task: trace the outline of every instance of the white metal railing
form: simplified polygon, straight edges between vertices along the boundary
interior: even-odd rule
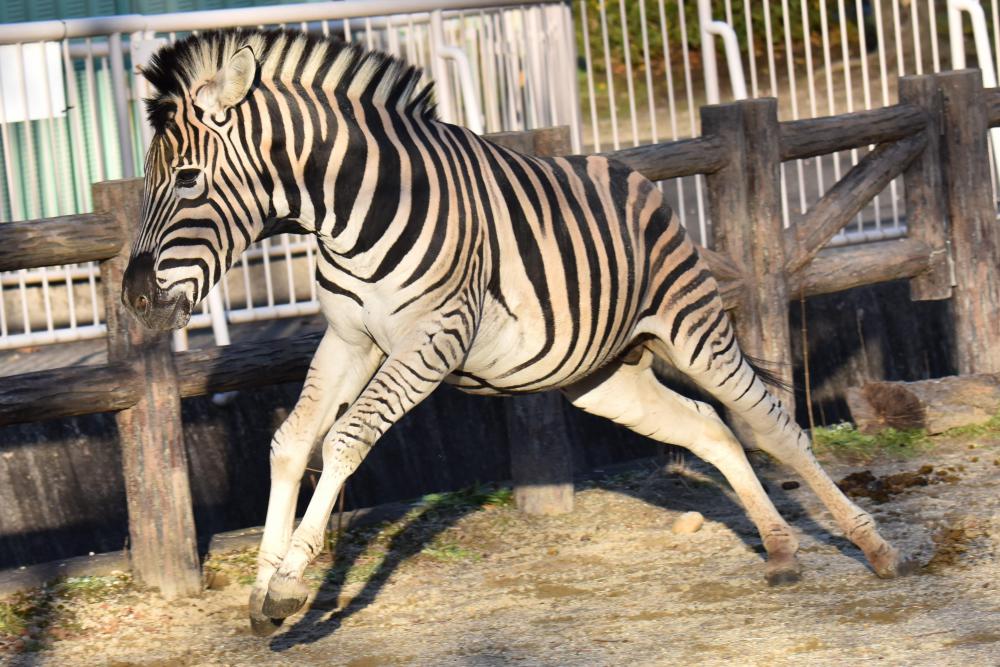
[[[53,216],[91,209],[89,184],[142,169],[142,147],[148,139],[140,103],[145,83],[133,70],[157,44],[193,30],[236,25],[282,25],[343,38],[398,55],[435,73],[442,117],[486,131],[515,130],[554,124],[570,124],[575,151],[591,151],[698,135],[698,105],[744,95],[778,97],[783,120],[869,109],[894,103],[896,76],[964,66],[967,41],[989,86],[994,53],[1000,49],[1000,0],[808,0],[574,0],[569,4],[533,0],[352,0],[242,9],[143,16],[138,15],[1,25],[0,86],[0,220]],[[102,335],[95,268],[81,265],[0,275],[0,348]],[[315,313],[315,249],[310,239],[278,237],[249,250],[220,287],[221,306],[205,306],[192,318],[192,327],[208,327],[224,308],[229,323]],[[855,151],[782,165],[783,219],[790,226],[865,151]],[[850,243],[904,235],[900,184],[892,183],[833,243]],[[711,240],[700,176],[661,184],[683,222],[699,241]],[[712,64],[720,47],[724,49],[730,86],[721,86]],[[7,103],[11,95],[34,100],[35,109],[18,110]],[[972,16],[972,32],[964,33],[959,8]],[[39,86],[36,95],[25,95],[28,86]],[[52,91],[65,90],[64,105]],[[25,72],[30,63],[48,67]],[[37,42],[54,42],[56,46],[34,47]]]
[[[143,149],[150,139],[140,99],[149,94],[143,79],[134,72],[161,45],[191,31],[216,27],[279,25],[343,38],[394,54],[435,73],[441,117],[481,132],[515,130],[558,123],[573,126],[574,147],[579,150],[579,116],[575,101],[572,17],[567,7],[548,0],[377,0],[320,3],[144,16],[135,15],[0,25],[0,44],[9,44],[17,63],[0,55],[0,65],[11,69],[18,88],[27,88],[33,81],[21,52],[34,42],[55,53],[58,90],[65,91],[65,102],[58,104],[45,92],[16,91],[22,101],[41,95],[60,111],[35,120],[7,122],[0,103],[0,139],[4,160],[0,186],[0,221],[51,216],[90,210],[90,182],[141,173]],[[227,324],[318,312],[314,283],[315,241],[282,235],[251,248],[193,318],[189,327],[212,327],[217,343],[228,343]],[[96,267],[91,264],[0,274],[0,349],[102,336]],[[7,80],[0,76],[0,101],[9,99]],[[186,345],[183,333],[175,341],[180,348]]]
[[[948,22],[948,0],[814,0],[792,3],[787,0],[574,0],[582,62],[583,132],[587,151],[604,149],[696,135],[699,130],[698,106],[702,104],[732,99],[714,65],[719,47],[724,47],[730,83],[738,90],[741,69],[749,97],[773,96],[779,99],[779,115],[785,120],[856,111],[895,103],[895,80],[899,75],[940,71],[965,66],[952,55],[967,42],[976,44],[977,66],[989,72],[992,54],[1000,50],[1000,0],[957,0],[980,7],[978,26],[967,36],[956,21]],[[784,225],[793,224],[863,154],[863,150],[783,164],[781,173]],[[842,244],[896,237],[905,234],[901,183],[892,183],[832,244]],[[706,215],[699,176],[663,184],[685,226],[700,240],[711,241],[711,224]],[[615,45],[608,35],[620,25],[628,37]],[[739,60],[733,57],[734,41],[740,52]],[[723,35],[721,46],[709,35]],[[700,63],[693,62],[692,54],[701,52]]]

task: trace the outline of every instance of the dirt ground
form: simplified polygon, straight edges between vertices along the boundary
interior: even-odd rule
[[[890,581],[877,580],[805,486],[793,489],[793,475],[766,464],[757,466],[780,510],[800,533],[804,580],[793,586],[768,589],[763,580],[762,545],[751,524],[715,473],[697,463],[646,466],[579,486],[573,514],[547,518],[522,516],[511,505],[509,492],[485,489],[430,498],[394,523],[350,531],[339,543],[335,567],[328,557],[309,573],[319,589],[309,611],[292,618],[273,638],[252,637],[244,614],[254,552],[236,552],[212,559],[207,565],[210,588],[200,598],[169,604],[133,585],[127,577],[71,580],[18,602],[35,606],[36,620],[17,637],[0,634],[0,662],[16,666],[331,665],[370,667],[397,665],[862,665],[1000,665],[1000,439],[994,436],[939,439],[917,458],[825,462],[836,480],[848,476],[861,504],[874,513],[886,536],[924,565],[917,575]],[[671,525],[680,514],[693,509],[705,514],[705,525],[694,534],[673,534]]]

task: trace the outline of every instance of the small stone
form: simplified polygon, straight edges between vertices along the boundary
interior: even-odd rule
[[[683,514],[675,520],[672,526],[672,532],[676,534],[691,534],[697,532],[702,526],[704,522],[704,518],[699,512],[691,511]]]
[[[230,583],[230,579],[224,572],[211,572],[208,578],[207,587],[210,590],[220,590],[226,588]]]
[[[781,483],[781,488],[784,490],[792,490],[796,489],[800,487],[800,483],[793,480],[788,480],[790,481],[785,481]]]

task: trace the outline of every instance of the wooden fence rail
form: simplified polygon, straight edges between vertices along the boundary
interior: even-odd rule
[[[788,300],[898,279],[910,279],[913,300],[953,299],[959,372],[1000,372],[1000,234],[990,185],[987,127],[1000,125],[1000,90],[983,90],[979,73],[970,70],[900,79],[900,104],[882,109],[808,120],[779,123],[775,99],[759,99],[702,108],[703,137],[606,153],[655,180],[705,173],[716,249],[702,251],[719,281],[726,307],[733,309],[742,347],[751,355],[774,360],[790,359]],[[7,377],[0,384],[0,425],[100,412],[115,412],[121,439],[129,514],[130,556],[135,576],[170,597],[197,592],[200,582],[186,460],[180,429],[180,398],[303,379],[320,336],[314,335],[171,354],[166,335],[144,330],[120,304],[121,276],[139,215],[142,182],[135,180],[95,184],[93,196],[98,213],[0,225],[0,271],[101,260],[109,361],[104,365],[48,370]],[[789,229],[782,229],[778,172],[781,162],[870,145],[876,146]],[[568,507],[572,500],[564,452],[548,452],[532,444],[546,404],[540,403],[526,412],[512,412],[508,427],[524,431],[526,446],[511,450],[516,482],[530,473],[542,481],[534,498],[541,510]],[[905,180],[908,238],[849,247],[823,248],[883,187],[900,174]],[[532,154],[557,155],[568,151],[565,129],[493,136],[499,142]],[[788,364],[780,372],[791,381]]]

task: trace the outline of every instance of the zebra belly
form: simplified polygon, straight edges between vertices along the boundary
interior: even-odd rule
[[[570,329],[563,321],[554,326],[556,333],[546,347],[546,327],[542,319],[532,316],[531,308],[512,308],[514,315],[489,298],[483,318],[472,346],[464,362],[446,381],[469,393],[492,395],[527,393],[559,388],[576,382],[617,356],[622,349],[592,350],[586,353],[580,352],[572,336],[559,334]]]

